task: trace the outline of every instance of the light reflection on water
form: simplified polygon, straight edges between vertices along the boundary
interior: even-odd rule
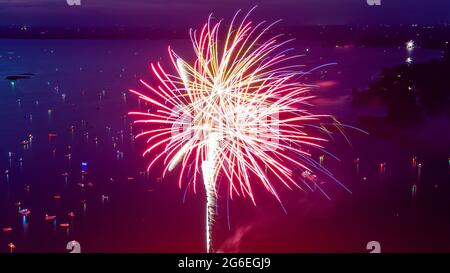
[[[149,62],[166,55],[166,44],[172,45],[182,56],[190,51],[187,41],[24,41],[4,40],[0,45],[0,53],[15,51],[11,59],[0,58],[0,76],[33,72],[32,78],[11,82],[0,80],[0,164],[0,170],[5,171],[4,180],[0,185],[0,227],[13,226],[13,232],[0,234],[0,250],[8,252],[7,244],[13,241],[17,252],[36,251],[64,252],[68,240],[78,240],[85,251],[203,252],[203,194],[187,194],[186,202],[182,202],[184,192],[179,190],[173,174],[159,182],[160,170],[156,169],[144,174],[146,159],[140,158],[143,143],[133,140],[133,129],[126,114],[128,110],[147,106],[126,95],[127,88],[138,87],[138,78],[150,79]],[[353,147],[338,141],[330,149],[342,159],[340,163],[314,155],[353,191],[351,195],[329,182],[322,184],[333,200],[329,201],[318,191],[311,193],[282,191],[289,214],[284,214],[272,198],[257,190],[258,206],[254,207],[246,200],[232,200],[230,209],[231,231],[227,224],[226,205],[219,203],[215,235],[219,249],[236,250],[230,243],[242,232],[246,234],[237,250],[250,252],[261,251],[365,251],[365,243],[374,240],[381,241],[384,251],[414,251],[449,250],[449,218],[450,206],[448,200],[448,147],[428,149],[413,143],[403,143],[400,131],[396,137],[350,133]],[[304,80],[324,83],[319,91],[318,110],[335,114],[344,122],[354,124],[357,114],[368,109],[353,109],[348,102],[352,87],[363,87],[383,68],[404,62],[405,51],[398,49],[355,48],[351,49],[321,48],[317,44],[301,42],[296,47],[309,49],[304,61],[310,68],[326,62],[338,62],[336,66],[326,67],[327,73],[313,74]],[[413,53],[415,62],[439,57],[439,52],[417,49]],[[24,217],[19,221],[14,203],[20,201],[31,210],[30,218]],[[417,163],[411,172],[411,156],[417,156]],[[45,214],[58,216],[54,221],[45,221]],[[20,143],[32,134],[33,138],[26,146]],[[431,136],[423,133],[417,141],[428,140]],[[82,162],[88,162],[85,170],[80,167]],[[54,200],[53,195],[61,195],[61,200]],[[434,124],[432,119],[423,128]],[[73,210],[75,217],[67,215]],[[55,134],[50,140],[49,133]]]

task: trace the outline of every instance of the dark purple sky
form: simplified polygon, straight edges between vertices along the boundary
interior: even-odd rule
[[[210,12],[214,12],[219,17],[231,17],[234,12],[240,8],[246,10],[258,3],[256,15],[272,20],[283,18],[286,25],[321,24],[351,24],[355,23],[372,24],[450,23],[450,0],[381,0],[381,6],[369,6],[366,0],[226,0],[82,0],[82,5],[78,7],[72,7],[66,4],[66,0],[0,0],[0,25],[18,24],[56,26],[97,25],[109,26],[118,24],[122,25],[145,26],[152,25],[174,27],[194,26],[203,21]]]

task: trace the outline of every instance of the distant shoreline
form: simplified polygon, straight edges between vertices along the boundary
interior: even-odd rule
[[[445,25],[429,26],[425,25],[391,26],[384,25],[380,26],[350,26],[334,25],[325,26],[316,25],[312,26],[282,27],[273,27],[272,33],[286,33],[285,38],[294,38],[298,40],[305,40],[321,42],[323,46],[335,47],[336,46],[353,46],[383,48],[392,47],[404,47],[406,41],[415,40],[418,47],[441,50],[448,50],[450,39],[450,25]],[[57,39],[62,40],[162,40],[189,39],[188,28],[167,30],[149,27],[131,28],[120,27],[102,28],[82,27],[58,28],[11,26],[9,27],[0,27],[0,39],[24,39],[53,40]]]

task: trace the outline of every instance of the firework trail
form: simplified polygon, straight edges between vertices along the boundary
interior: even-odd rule
[[[306,180],[309,174],[316,173],[329,176],[345,188],[324,168],[313,159],[309,150],[317,149],[324,152],[323,145],[332,135],[327,125],[335,126],[342,132],[343,127],[332,116],[311,114],[306,109],[313,97],[309,86],[298,82],[305,73],[295,61],[301,55],[290,55],[286,46],[291,40],[283,38],[283,34],[271,36],[268,30],[274,25],[263,22],[255,24],[247,19],[251,11],[237,24],[238,11],[226,29],[221,21],[213,23],[212,15],[200,30],[191,30],[190,34],[195,56],[192,62],[184,60],[169,47],[168,52],[175,74],[168,74],[159,63],[151,64],[151,69],[158,83],[153,85],[140,81],[148,90],[145,94],[132,90],[139,98],[152,105],[151,112],[132,112],[128,114],[143,117],[133,122],[146,124],[146,130],[135,137],[147,137],[148,147],[142,155],[151,154],[155,156],[148,166],[149,170],[158,160],[164,163],[163,176],[177,166],[181,168],[178,180],[181,189],[184,176],[194,167],[194,174],[186,186],[195,190],[200,179],[206,192],[206,234],[207,252],[212,251],[211,231],[218,195],[217,180],[227,181],[227,195],[249,197],[256,206],[253,189],[259,183],[282,204],[274,181],[290,189],[297,188],[302,189],[302,184],[310,188]],[[293,170],[304,172],[299,177]],[[314,187],[321,187],[314,181]]]

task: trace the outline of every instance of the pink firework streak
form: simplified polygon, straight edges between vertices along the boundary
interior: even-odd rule
[[[256,206],[253,186],[261,185],[281,203],[280,197],[276,190],[276,184],[281,184],[290,189],[296,188],[303,189],[302,184],[310,188],[306,181],[311,182],[328,197],[316,182],[314,173],[325,174],[347,189],[324,168],[314,160],[308,151],[316,149],[322,151],[331,133],[325,126],[331,125],[343,132],[343,126],[331,115],[310,114],[306,109],[312,97],[309,86],[297,81],[304,73],[294,61],[302,55],[291,55],[285,45],[293,40],[284,39],[282,34],[273,36],[267,32],[275,23],[267,25],[263,22],[256,24],[248,20],[249,13],[237,24],[238,11],[228,27],[223,27],[221,21],[213,23],[211,15],[200,31],[191,30],[190,34],[196,60],[189,62],[184,60],[169,47],[168,51],[174,74],[167,73],[158,62],[150,66],[158,84],[153,85],[140,81],[148,90],[144,93],[130,90],[142,100],[151,104],[152,108],[147,112],[132,112],[128,113],[141,118],[133,122],[145,124],[147,130],[135,136],[147,138],[148,148],[144,151],[143,156],[150,154],[154,156],[148,166],[148,170],[159,161],[164,163],[163,176],[177,167],[180,169],[178,182],[181,189],[186,174],[192,178],[188,183],[195,191],[199,182],[204,187],[206,194],[206,252],[212,251],[211,228],[214,219],[218,180],[227,181],[228,195],[232,198],[236,195],[250,198]],[[296,176],[298,170],[302,175]]]

